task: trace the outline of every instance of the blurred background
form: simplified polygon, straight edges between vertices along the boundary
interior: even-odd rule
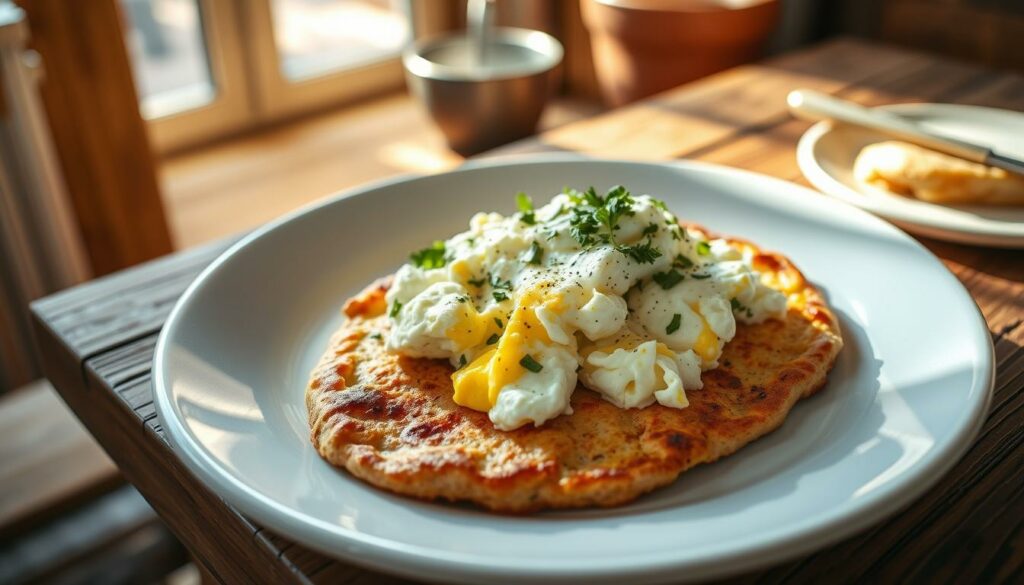
[[[186,553],[42,378],[29,330],[27,302],[51,292],[181,249],[243,231],[342,189],[395,174],[440,172],[463,162],[426,110],[408,90],[400,54],[414,41],[465,28],[466,0],[0,0],[0,583],[196,583],[202,578]],[[861,36],[1003,68],[1024,71],[1024,2],[1011,0],[497,0],[496,24],[546,31],[565,47],[559,78],[537,129],[549,130],[732,66],[841,35]],[[644,18],[683,6],[689,15],[654,41]]]

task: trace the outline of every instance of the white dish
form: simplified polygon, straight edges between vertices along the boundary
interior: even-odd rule
[[[475,164],[449,174],[389,181],[357,189],[268,225],[239,242],[205,270],[177,303],[159,339],[154,368],[156,402],[164,429],[181,459],[222,498],[276,532],[351,562],[420,579],[487,582],[629,582],[703,579],[768,565],[823,547],[880,520],[921,494],[958,460],[978,431],[987,408],[993,376],[992,343],[982,317],[967,292],[933,255],[900,231],[874,217],[790,183],[727,168],[690,163],[659,164],[560,158]],[[466,507],[416,501],[380,491],[323,462],[310,445],[303,391],[307,376],[341,318],[338,310],[345,297],[403,262],[409,250],[462,229],[475,210],[514,211],[514,193],[523,189],[539,201],[566,185],[607,187],[617,183],[662,197],[681,216],[789,255],[826,293],[840,316],[846,343],[825,390],[798,405],[780,429],[722,461],[685,473],[678,482],[624,507],[510,517]]]
[[[869,129],[823,121],[814,125],[802,136],[797,149],[798,164],[808,181],[822,192],[886,218],[914,233],[955,242],[999,247],[1024,248],[1024,207],[972,206],[944,206],[890,194],[886,191],[859,184],[853,177],[853,164],[861,149],[870,144],[891,139],[882,134]],[[988,146],[1004,154],[1024,159],[1024,114],[1001,109],[945,104],[901,104],[881,107],[911,118],[933,132]]]

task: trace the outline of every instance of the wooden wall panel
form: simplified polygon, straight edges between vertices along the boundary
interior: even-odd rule
[[[936,54],[977,62],[997,68],[1024,71],[1024,0],[843,0],[829,7],[833,17],[832,32],[859,34]]]
[[[140,114],[130,66],[124,43],[117,0],[19,0],[19,4],[27,13],[34,47],[42,56],[46,75],[40,88],[66,183],[94,273],[100,275],[171,252],[172,246],[160,196],[154,159],[147,139],[145,123]]]

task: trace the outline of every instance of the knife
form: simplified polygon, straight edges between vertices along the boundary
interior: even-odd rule
[[[868,108],[861,105],[812,90],[800,89],[789,92],[787,99],[790,111],[799,118],[815,121],[825,119],[830,119],[871,129],[907,142],[974,162],[984,164],[1024,176],[1024,161],[996,152],[989,148],[965,141],[932,133],[913,121],[896,113],[876,108]]]

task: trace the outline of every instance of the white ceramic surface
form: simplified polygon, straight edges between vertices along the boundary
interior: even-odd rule
[[[931,254],[900,231],[870,215],[786,182],[721,167],[689,163],[661,164],[552,158],[522,162],[478,164],[447,174],[375,183],[301,211],[254,232],[215,261],[183,295],[161,334],[155,357],[155,395],[163,427],[181,459],[222,498],[274,531],[332,555],[381,570],[437,581],[618,583],[708,578],[768,565],[828,545],[883,518],[925,491],[962,455],[980,427],[992,389],[993,363],[990,337],[980,313],[963,287]],[[412,249],[461,230],[476,210],[514,211],[514,194],[522,189],[541,201],[566,185],[604,189],[618,183],[664,198],[679,215],[724,233],[741,235],[791,257],[827,294],[840,318],[846,343],[825,390],[798,405],[779,430],[722,461],[685,473],[678,482],[618,509],[544,513],[518,517],[496,515],[469,507],[416,501],[377,490],[324,463],[310,446],[303,392],[307,376],[339,321],[341,301],[374,278],[396,269]]]
[[[806,178],[821,191],[886,218],[914,233],[955,242],[1000,247],[1024,248],[1024,207],[972,206],[943,206],[891,194],[883,190],[861,184],[853,178],[853,164],[860,150],[868,145],[891,139],[884,135],[869,129],[823,121],[814,125],[802,136],[797,149],[798,164]],[[984,145],[1004,154],[1024,159],[1024,114],[1000,109],[944,104],[901,104],[882,107],[912,119],[933,132]]]

